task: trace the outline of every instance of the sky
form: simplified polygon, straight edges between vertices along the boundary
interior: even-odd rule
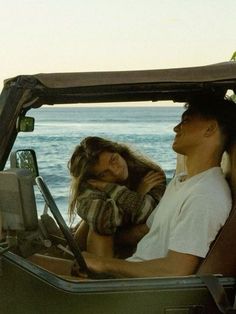
[[[116,0],[14,0],[8,1],[0,0],[0,89],[2,89],[4,79],[22,74],[50,73],[55,72],[112,71],[187,67],[211,64],[229,60],[236,48],[236,38],[235,34],[236,26],[236,0]]]

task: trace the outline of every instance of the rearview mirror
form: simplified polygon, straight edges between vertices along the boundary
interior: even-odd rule
[[[17,121],[17,130],[23,132],[33,132],[34,128],[34,124],[35,120],[33,117],[20,116]]]
[[[11,168],[17,168],[26,169],[30,170],[33,176],[33,178],[35,178],[39,175],[37,161],[36,155],[34,150],[30,149],[23,149],[21,150],[17,150],[11,153],[10,158],[10,164]]]

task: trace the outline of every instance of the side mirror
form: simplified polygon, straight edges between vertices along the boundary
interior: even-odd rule
[[[30,170],[33,176],[33,178],[35,178],[40,175],[39,174],[38,168],[36,155],[34,150],[30,149],[24,149],[20,150],[17,150],[11,153],[10,158],[10,164],[11,168],[17,168],[26,169]]]

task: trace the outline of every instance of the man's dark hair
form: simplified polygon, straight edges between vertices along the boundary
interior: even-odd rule
[[[190,115],[199,115],[203,117],[211,119],[215,119],[218,123],[221,130],[222,134],[225,138],[225,149],[228,150],[231,144],[236,142],[236,104],[229,98],[217,97],[213,95],[203,96],[198,96],[191,99],[184,105],[187,110],[183,114]]]

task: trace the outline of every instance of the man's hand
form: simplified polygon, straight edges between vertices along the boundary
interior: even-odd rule
[[[138,262],[134,262],[113,258],[99,257],[92,254],[86,253],[82,253],[90,270],[99,273],[109,273],[118,277],[152,277],[175,276],[184,276],[194,274],[199,264],[201,259],[199,257],[188,254],[175,252],[176,251],[169,251],[166,257]],[[82,275],[76,262],[72,269],[74,273],[82,277],[86,276],[82,273]]]
[[[85,259],[89,269],[94,272],[99,273],[100,273],[104,272],[105,260],[107,259],[87,252],[82,252],[83,256]],[[72,267],[72,274],[83,278],[87,278],[87,274],[81,272],[80,268],[77,262],[75,261]]]
[[[143,196],[148,193],[151,189],[158,185],[163,183],[163,174],[160,172],[151,171],[147,173],[141,181],[138,187],[137,192]]]

